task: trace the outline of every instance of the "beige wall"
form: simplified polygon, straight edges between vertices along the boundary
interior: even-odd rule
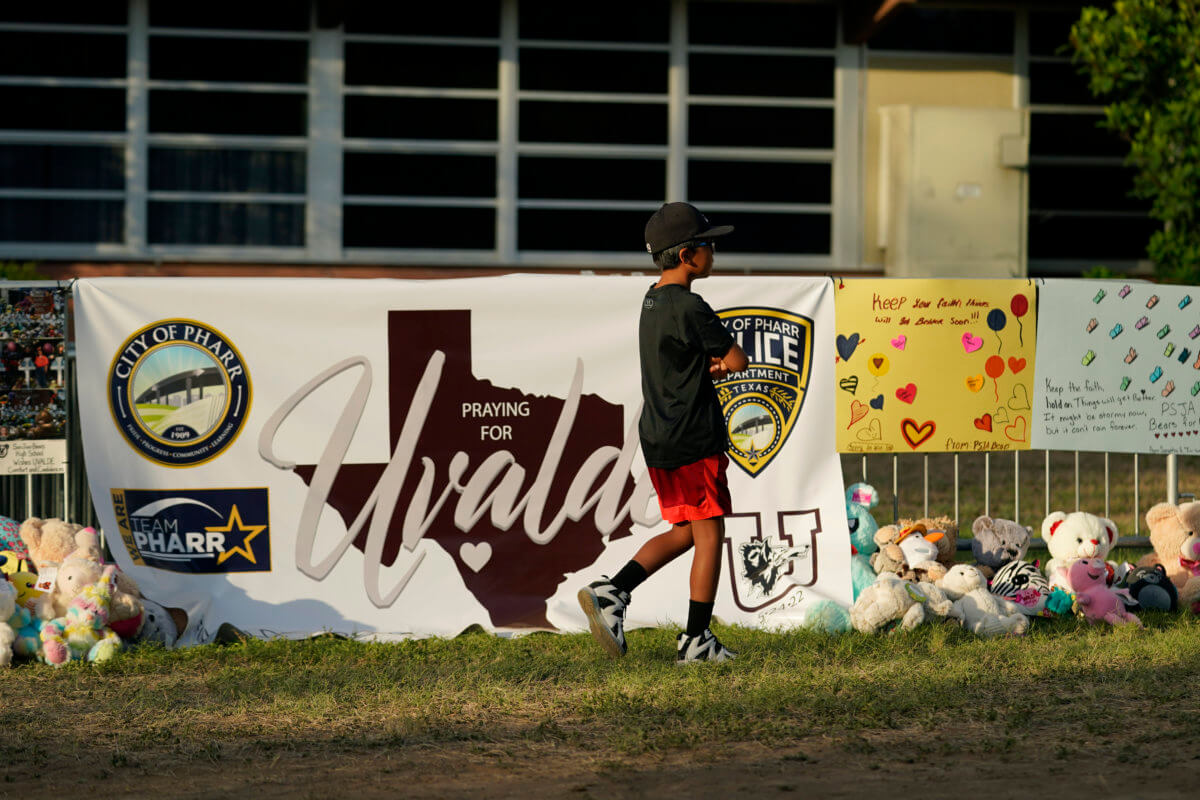
[[[900,57],[869,57],[866,86],[863,194],[864,265],[882,266],[885,254],[877,246],[878,206],[879,131],[880,125],[878,109],[882,106],[898,104],[971,107],[1014,107],[1014,76],[1010,62],[993,58],[931,59]]]

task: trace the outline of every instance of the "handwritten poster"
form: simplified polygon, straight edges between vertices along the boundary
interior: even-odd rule
[[[1055,311],[1043,315],[1038,331],[1038,358],[1034,396],[1033,446],[1042,449],[1158,453],[1200,454],[1200,288],[1133,281],[1046,280],[1040,288],[1041,306]]]
[[[1029,449],[1036,328],[1036,289],[1029,280],[859,280],[841,280],[835,293],[838,448],[842,452],[981,452]]]

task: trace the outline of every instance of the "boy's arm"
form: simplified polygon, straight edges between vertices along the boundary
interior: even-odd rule
[[[748,357],[741,347],[735,342],[726,354],[720,358],[712,357],[712,363],[710,367],[710,373],[713,378],[720,379],[732,372],[740,372],[748,368]]]

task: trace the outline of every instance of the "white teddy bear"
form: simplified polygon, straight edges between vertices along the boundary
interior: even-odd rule
[[[913,629],[928,618],[934,619],[954,615],[953,605],[948,597],[936,585],[926,582],[915,583],[903,579],[892,573],[881,573],[873,584],[864,588],[850,610],[850,622],[857,631],[872,634],[887,630],[896,622],[901,629]]]
[[[1050,588],[1061,587],[1067,591],[1072,590],[1066,578],[1066,570],[1073,561],[1082,558],[1096,558],[1104,560],[1112,548],[1118,536],[1117,526],[1111,520],[1080,511],[1069,513],[1055,511],[1044,519],[1041,529],[1041,536],[1046,543],[1051,556],[1045,567],[1045,572],[1050,582]]]
[[[952,601],[956,616],[961,620],[963,627],[982,637],[991,637],[1010,634],[1022,635],[1029,627],[1029,619],[1017,603],[992,594],[988,591],[986,578],[976,567],[965,564],[956,564],[937,584]]]
[[[7,621],[12,617],[16,610],[17,589],[0,575],[0,667],[10,666],[14,655],[12,646],[16,638],[16,633]]]

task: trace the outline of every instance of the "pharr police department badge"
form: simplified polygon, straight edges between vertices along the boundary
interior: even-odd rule
[[[755,307],[741,307],[717,311],[717,315],[749,358],[749,368],[715,383],[727,427],[729,457],[752,477],[764,470],[786,442],[803,405],[811,373],[813,350],[813,321],[809,318],[778,309]]]
[[[215,458],[235,440],[247,417],[251,399],[251,382],[242,356],[220,331],[190,319],[167,319],[147,325],[130,336],[116,352],[108,376],[110,409],[116,424],[132,447],[148,459],[170,467],[191,467]]]

